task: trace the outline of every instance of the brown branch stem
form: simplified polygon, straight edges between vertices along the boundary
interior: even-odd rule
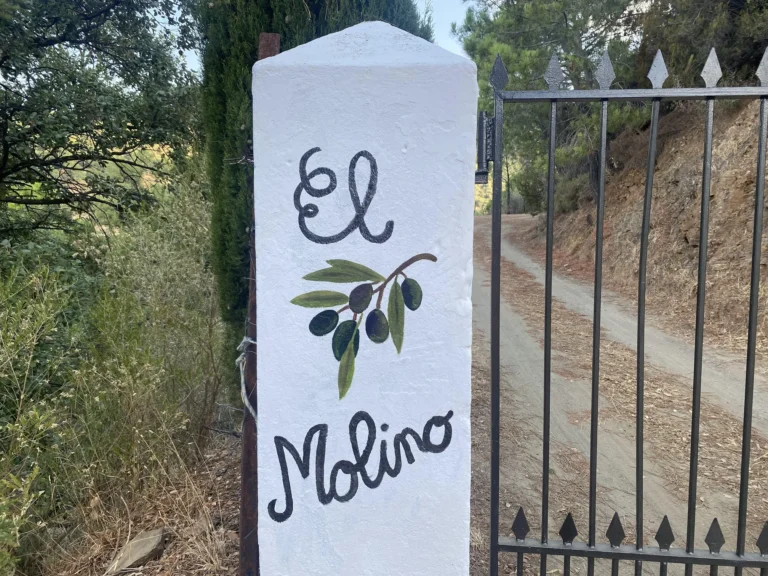
[[[406,268],[415,263],[422,260],[428,260],[433,262],[437,262],[437,257],[428,253],[421,253],[410,258],[397,267],[383,282],[380,286],[373,290],[372,294],[378,293],[376,309],[380,309],[385,287],[396,277],[396,276],[403,273]],[[348,304],[337,311],[339,314],[350,308]]]

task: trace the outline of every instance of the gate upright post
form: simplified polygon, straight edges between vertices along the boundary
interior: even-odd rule
[[[500,277],[501,239],[502,147],[503,103],[501,93],[508,80],[508,75],[500,56],[497,56],[490,79],[494,92],[493,174],[492,213],[492,255],[491,278],[491,489],[490,502],[491,506],[490,541],[490,576],[498,576],[499,503],[500,445]]]
[[[466,576],[470,569],[472,260],[475,137],[477,128],[477,71],[475,63],[388,24],[366,22],[320,37],[253,66],[254,197],[258,295],[258,480],[258,510],[259,570],[270,576],[432,574]]]
[[[258,465],[256,446],[256,423],[248,410],[244,410],[244,416],[242,429],[241,486],[239,576],[257,576],[259,572],[259,559],[257,525],[258,521],[258,494],[256,482],[248,482],[248,478],[256,478]],[[257,339],[256,326],[256,267],[254,226],[249,229],[249,251],[250,255],[249,290],[247,309],[246,336],[253,341]],[[256,354],[255,345],[248,343],[245,348],[246,356],[245,381],[246,395],[252,406],[257,407],[256,382],[257,377],[256,366]],[[259,36],[258,60],[280,54],[280,34],[262,32]],[[253,192],[253,182],[252,169],[248,165],[246,178],[250,185],[251,195]]]

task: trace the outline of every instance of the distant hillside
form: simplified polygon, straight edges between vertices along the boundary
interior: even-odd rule
[[[707,286],[706,321],[706,342],[718,342],[732,349],[745,350],[757,155],[758,101],[749,104],[717,103],[714,136]],[[704,110],[702,105],[687,105],[661,118],[652,211],[648,267],[648,312],[682,334],[692,336],[695,317],[702,162],[704,139]],[[636,300],[639,251],[648,139],[648,130],[623,132],[610,146],[610,172],[607,180],[604,243],[604,269],[606,286]],[[575,212],[557,217],[555,225],[555,264],[562,270],[591,280],[594,266],[594,202],[583,203]],[[768,288],[766,283],[767,241],[764,232],[758,349],[766,351]],[[543,249],[543,225],[512,233],[536,251]]]

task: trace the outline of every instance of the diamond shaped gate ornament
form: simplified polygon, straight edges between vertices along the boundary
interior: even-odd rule
[[[761,556],[765,556],[768,555],[768,522],[766,522],[756,542],[757,546],[760,551]]]
[[[544,77],[546,83],[550,91],[557,91],[564,79],[564,75],[558,58],[557,53],[553,53],[551,57],[546,71]]]
[[[661,89],[665,81],[668,77],[668,73],[661,50],[658,50],[655,56],[650,70],[647,76],[651,83],[654,89]]]
[[[705,538],[705,543],[709,546],[710,553],[719,554],[720,551],[725,542],[725,539],[717,519],[716,517],[713,521]]]
[[[520,507],[514,520],[512,526],[512,531],[518,541],[524,541],[526,537],[530,530],[528,522],[522,507]]]
[[[768,86],[768,46],[762,58],[757,70],[756,75],[759,79],[761,83],[761,86]]]
[[[607,50],[603,54],[601,61],[596,71],[596,77],[599,87],[604,90],[609,89],[616,76]]]
[[[571,513],[569,512],[562,526],[559,531],[559,534],[563,540],[563,544],[569,545],[572,544],[575,538],[578,534],[576,526]]]
[[[655,536],[655,539],[659,546],[660,550],[669,551],[671,544],[674,542],[675,538],[673,533],[667,516],[665,515]]]
[[[497,54],[496,60],[495,60],[490,77],[490,84],[495,90],[500,91],[504,89],[509,79],[508,73],[502,60],[500,54]]]
[[[716,53],[715,48],[712,48],[701,73],[701,76],[705,83],[706,87],[711,88],[716,86],[718,82],[722,77],[722,71]]]
[[[615,512],[612,520],[607,530],[606,535],[612,547],[617,548],[621,545],[626,536],[626,535],[617,512]]]

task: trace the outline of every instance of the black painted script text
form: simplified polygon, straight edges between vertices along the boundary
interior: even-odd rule
[[[395,223],[391,220],[386,223],[383,231],[377,235],[371,233],[365,221],[365,217],[377,191],[378,170],[376,160],[370,152],[363,150],[354,155],[350,162],[348,176],[348,184],[351,201],[355,211],[355,215],[345,229],[331,236],[321,236],[311,231],[308,226],[306,220],[316,217],[319,212],[318,206],[310,202],[302,206],[301,198],[302,192],[306,191],[312,198],[321,198],[334,192],[337,185],[336,175],[330,168],[322,167],[316,168],[307,174],[306,165],[312,155],[321,150],[318,146],[307,151],[300,160],[299,167],[300,182],[294,193],[294,205],[298,213],[298,224],[305,237],[313,242],[321,244],[328,244],[340,242],[357,228],[366,240],[373,243],[384,243],[391,237]],[[370,168],[370,174],[367,191],[362,203],[357,190],[356,173],[357,164],[361,157],[368,161]],[[323,174],[329,178],[327,186],[320,188],[316,188],[311,184],[312,179]]]
[[[282,511],[277,511],[278,499],[273,499],[268,505],[269,516],[276,522],[284,522],[292,515],[294,506],[286,453],[292,457],[303,479],[310,475],[312,439],[317,436],[315,455],[315,481],[318,500],[322,505],[328,505],[334,500],[341,503],[350,501],[357,492],[360,480],[369,490],[379,487],[386,475],[395,478],[401,473],[403,456],[409,465],[415,462],[412,446],[424,453],[438,454],[446,450],[452,439],[452,427],[450,421],[454,411],[450,411],[444,416],[434,416],[425,423],[421,436],[408,426],[395,435],[392,442],[394,450],[394,465],[390,462],[387,452],[387,440],[381,439],[378,469],[373,477],[366,467],[376,442],[376,425],[372,417],[366,411],[359,411],[351,419],[349,425],[349,437],[354,461],[341,460],[332,465],[328,489],[325,480],[325,455],[328,432],[328,424],[318,424],[309,429],[305,437],[301,454],[291,442],[278,435],[274,439],[282,476],[285,505]],[[358,428],[362,423],[367,429],[367,437],[365,445],[361,452],[358,440]],[[339,474],[348,477],[348,488],[341,494],[338,489]],[[442,437],[438,443],[432,439],[436,428],[442,428]],[[388,428],[387,424],[382,424],[381,429],[386,432]]]

